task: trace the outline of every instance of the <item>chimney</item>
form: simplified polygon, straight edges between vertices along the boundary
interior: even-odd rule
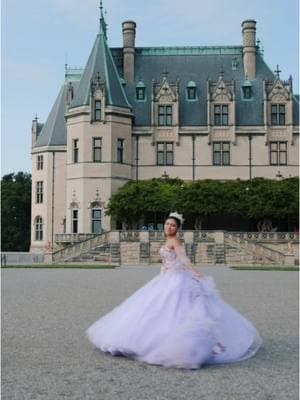
[[[38,134],[38,119],[37,115],[36,115],[32,122],[32,149],[35,145],[37,140]]]
[[[136,23],[133,21],[126,21],[122,23],[123,39],[123,72],[126,83],[132,83],[134,80],[134,75],[135,53],[135,33]]]
[[[243,47],[243,59],[245,77],[246,75],[250,80],[255,79],[256,75],[256,21],[252,20],[246,20],[242,22]]]

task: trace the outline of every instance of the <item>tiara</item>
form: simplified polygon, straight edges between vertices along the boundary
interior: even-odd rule
[[[177,212],[173,212],[169,214],[169,217],[173,217],[180,221],[180,222],[182,225],[184,221],[183,216],[182,214],[178,214]]]

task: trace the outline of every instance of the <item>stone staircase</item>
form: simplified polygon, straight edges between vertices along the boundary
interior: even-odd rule
[[[225,238],[226,253],[228,254],[228,259],[230,259],[230,262],[238,262],[257,263],[266,264],[264,263],[273,264],[285,264],[285,254],[282,252],[268,247],[260,243],[236,236],[230,235],[226,235]]]
[[[52,262],[57,263],[67,262],[86,263],[96,263],[102,262],[106,264],[119,264],[120,260],[120,247],[118,242],[112,240],[117,238],[112,237],[111,232],[105,232],[82,241],[66,247],[57,251],[52,254]]]

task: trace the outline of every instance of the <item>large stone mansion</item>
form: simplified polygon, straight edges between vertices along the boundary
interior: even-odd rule
[[[178,177],[185,180],[211,179],[247,179],[257,177],[293,176],[298,175],[299,97],[293,94],[292,79],[282,80],[278,66],[274,72],[266,65],[259,45],[256,41],[256,21],[246,19],[242,24],[242,45],[217,47],[135,47],[136,24],[132,20],[122,23],[123,37],[123,48],[110,48],[107,42],[106,24],[101,10],[99,30],[85,68],[81,71],[66,67],[64,83],[45,123],[41,123],[35,118],[32,125],[32,222],[31,251],[38,252],[56,248],[55,235],[65,233],[91,234],[111,230],[114,226],[109,217],[104,214],[105,207],[111,195],[130,179],[140,180],[163,176]]]

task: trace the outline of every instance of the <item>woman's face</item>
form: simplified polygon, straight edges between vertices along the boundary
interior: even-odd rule
[[[177,232],[178,229],[176,221],[172,218],[168,218],[165,223],[164,226],[164,231],[167,237],[168,236],[175,236]]]

